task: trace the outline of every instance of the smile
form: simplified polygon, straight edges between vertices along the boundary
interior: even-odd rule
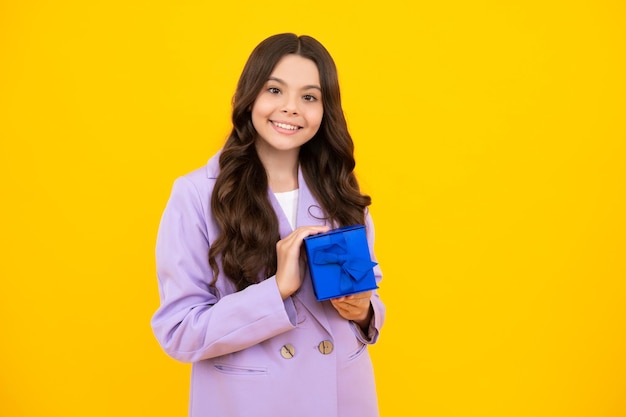
[[[299,126],[288,124],[272,121],[272,124],[277,127],[283,129],[288,130],[292,130],[294,131],[300,129],[301,127]]]

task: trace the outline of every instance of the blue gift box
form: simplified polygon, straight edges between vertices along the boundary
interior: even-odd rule
[[[325,233],[306,237],[304,241],[309,269],[316,298],[320,301],[370,290],[378,288],[372,268],[378,264],[371,261],[367,240],[365,226],[361,225],[354,225],[331,230]]]

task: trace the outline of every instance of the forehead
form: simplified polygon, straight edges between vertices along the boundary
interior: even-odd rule
[[[301,86],[320,85],[319,71],[316,64],[311,60],[298,55],[290,54],[280,59],[272,71],[270,77],[279,79],[285,83],[295,86]]]

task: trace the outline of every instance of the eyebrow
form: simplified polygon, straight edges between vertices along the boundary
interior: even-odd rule
[[[268,81],[274,81],[284,85],[288,84],[280,78],[270,76],[268,79]],[[306,85],[300,90],[316,89],[320,91],[321,93],[321,87],[317,85]]]

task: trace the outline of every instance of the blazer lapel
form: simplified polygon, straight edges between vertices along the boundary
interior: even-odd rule
[[[323,225],[327,224],[323,211],[319,203],[314,197],[305,181],[300,167],[298,175],[299,187],[296,227],[302,226]],[[300,288],[296,294],[296,296],[315,319],[325,328],[327,332],[331,333],[331,328],[323,305],[327,301],[321,302],[316,300],[308,267],[306,266],[303,282]],[[302,252],[304,255],[304,247]]]
[[[300,167],[298,174],[298,183],[299,187],[296,220],[296,227],[302,226],[323,225],[328,224],[320,205],[312,194],[305,181]],[[326,301],[322,302],[318,302],[315,297],[308,267],[306,267],[303,282],[300,288],[296,293],[295,296],[305,307],[314,318],[325,328],[327,332],[331,333],[331,328],[323,306]],[[270,201],[277,215],[279,223],[279,232],[281,239],[287,237],[292,231],[286,216],[272,191],[268,189]]]

